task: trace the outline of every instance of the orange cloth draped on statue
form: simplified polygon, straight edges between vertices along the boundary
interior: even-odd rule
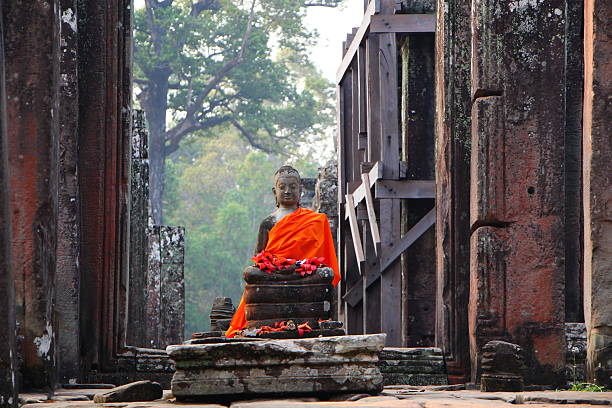
[[[267,244],[265,250],[276,256],[298,260],[316,257],[324,257],[326,265],[332,268],[334,272],[333,286],[336,286],[340,278],[334,244],[328,220],[326,215],[302,208],[298,208],[292,213],[279,220],[269,232]],[[243,297],[233,317],[229,328],[226,332],[226,337],[233,337],[236,332],[246,327],[245,303]]]

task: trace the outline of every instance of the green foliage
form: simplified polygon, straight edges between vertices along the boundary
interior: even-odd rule
[[[250,143],[264,151],[288,153],[305,138],[320,138],[324,133],[324,129],[333,123],[331,96],[331,86],[310,63],[306,50],[313,42],[314,32],[307,30],[302,23],[305,12],[303,0],[268,0],[255,2],[231,0],[208,1],[212,5],[204,10],[195,9],[192,0],[173,0],[160,3],[151,2],[146,8],[135,11],[135,72],[136,82],[141,91],[139,98],[151,123],[171,123],[169,133],[163,135],[168,153],[175,151],[184,137],[202,129],[216,129],[220,126],[234,125]],[[160,98],[166,100],[170,121],[152,117],[160,113],[151,107],[160,103]],[[152,130],[152,135],[164,133],[166,129]],[[198,134],[206,136],[211,134],[204,132]]]
[[[593,392],[609,392],[612,390],[609,390],[604,387],[595,384],[589,383],[572,383],[568,390],[569,391]]]
[[[278,157],[253,150],[244,143],[235,132],[229,132],[222,138],[197,140],[182,154],[177,154],[167,164],[166,217],[168,224],[186,226],[186,236],[185,276],[186,282],[186,335],[208,329],[210,308],[215,296],[231,296],[236,306],[240,299],[243,287],[242,272],[252,256],[258,228],[261,221],[274,210],[274,198],[271,191],[274,172],[285,162]],[[299,162],[290,162],[306,177],[316,175],[316,164],[304,158]]]

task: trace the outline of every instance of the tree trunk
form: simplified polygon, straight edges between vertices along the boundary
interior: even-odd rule
[[[166,129],[166,118],[169,70],[167,69],[162,69],[150,77],[151,84],[145,89],[141,95],[141,103],[145,111],[148,124],[149,132],[150,191],[151,209],[152,216],[155,224],[162,225],[163,221],[163,204],[166,150],[164,137]]]

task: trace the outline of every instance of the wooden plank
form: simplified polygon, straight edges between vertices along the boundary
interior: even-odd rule
[[[336,115],[337,131],[336,135],[337,139],[337,160],[338,166],[337,171],[338,195],[337,200],[340,208],[344,202],[344,196],[346,193],[345,188],[346,180],[345,182],[344,157],[343,158],[344,150],[344,106],[343,85],[339,84],[336,88]]]
[[[381,160],[380,153],[380,93],[378,53],[379,43],[378,34],[370,34],[366,43],[366,50],[367,62],[366,67],[367,85],[367,131],[368,137],[367,160],[371,162],[377,162]]]
[[[386,14],[379,14],[371,16],[369,33],[400,33],[404,34],[411,33],[434,33],[436,25],[436,14],[396,14],[392,15]]]
[[[369,185],[370,187],[369,174],[362,174],[362,186],[364,186],[365,196],[366,205],[369,223],[369,229],[372,235],[373,245],[374,251],[377,256],[380,252],[381,239],[375,212],[374,203]]]
[[[401,274],[401,263],[396,261],[390,264],[384,274],[381,274],[380,283],[380,296],[383,301],[381,305],[381,331],[387,334],[387,339],[386,344],[390,347],[398,347],[405,346],[401,343],[403,326],[402,319]],[[400,237],[400,200],[394,199],[379,201],[381,230],[381,247],[385,250],[389,250],[396,247],[396,242]]]
[[[379,58],[380,100],[385,102],[380,104],[380,115],[381,131],[380,135],[381,161],[384,165],[383,174],[385,179],[397,179],[399,175],[399,114],[397,71],[397,54],[395,34],[379,34],[380,38],[379,47]]]
[[[367,93],[366,84],[367,80],[366,63],[366,49],[365,44],[361,44],[358,49],[357,58],[358,83],[359,95],[358,101],[359,109],[359,139],[360,143],[359,148],[361,150],[365,150],[367,143]]]
[[[354,158],[353,156],[352,137],[353,127],[352,113],[353,115],[352,105],[353,91],[352,70],[350,70],[343,82],[343,94],[344,102],[343,107],[344,115],[343,126],[344,124],[343,139],[344,145],[342,161],[338,163],[343,163],[345,190],[347,193],[352,191],[348,187],[353,180],[353,173],[352,171]]]
[[[382,163],[376,162],[368,174],[369,184],[369,189],[382,177],[383,169]],[[365,197],[365,189],[362,182],[352,193],[355,206],[359,204]],[[345,214],[345,219],[348,218],[348,214]]]
[[[375,253],[373,241],[369,223],[364,221],[363,226],[363,237],[365,256],[366,254],[365,270],[362,281],[362,294],[364,313],[364,333],[379,333],[381,330],[380,320],[381,322],[381,300],[380,279],[376,278],[374,282],[369,286],[367,282],[374,276],[379,276],[379,260]]]
[[[390,265],[393,261],[398,258],[401,253],[405,251],[435,223],[435,206],[411,230],[406,233],[399,242],[392,246],[400,252],[394,257],[395,252],[387,255],[383,255],[380,268],[378,272],[369,276],[366,282],[366,288],[373,284],[376,280]],[[354,305],[361,301],[363,286],[361,280],[349,288],[347,290],[343,297],[343,300],[352,305]]]
[[[352,146],[352,166],[351,164],[352,174],[351,181],[360,184],[360,162],[363,160],[360,160],[359,141],[359,123],[360,119],[359,112],[359,97],[360,99],[359,84],[358,62],[356,59],[351,66],[352,92],[352,111],[351,115],[352,121],[352,130],[351,134]]]
[[[336,78],[337,83],[341,82],[347,70],[351,64],[356,54],[359,47],[366,35],[369,28],[371,16],[377,13],[377,2],[373,0],[365,11],[362,22],[349,45],[347,50],[337,71]]]
[[[397,242],[392,246],[390,250],[381,257],[381,271],[383,272],[392,265],[395,260],[405,251],[424,233],[435,223],[435,205],[420,221]]]
[[[352,194],[346,194],[346,208],[349,215],[349,221],[353,243],[359,271],[361,275],[362,269],[362,264],[365,260],[364,254],[359,231],[353,198]]]
[[[345,282],[348,288],[356,284],[357,284],[363,280],[356,266],[357,261],[354,252],[351,234],[345,234],[345,245],[343,249],[345,259],[347,260],[345,267],[345,274],[346,278]],[[352,306],[344,301],[345,323],[347,334],[363,334],[363,308],[360,301]]]
[[[435,181],[431,180],[378,180],[375,185],[375,199],[389,199],[393,198],[400,199],[412,199],[435,198]]]

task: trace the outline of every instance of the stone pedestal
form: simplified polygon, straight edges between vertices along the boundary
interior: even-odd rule
[[[327,320],[331,318],[331,305],[334,290],[332,284],[334,273],[332,269],[328,267],[319,268],[310,275],[302,276],[298,273],[286,274],[264,272],[255,267],[247,267],[244,272],[244,279],[247,283],[244,293],[244,300],[246,304],[246,329],[258,328],[264,326],[272,326],[283,321],[293,320],[297,324],[308,323],[313,330],[318,324],[318,320]]]
[[[232,341],[228,339],[223,343],[169,346],[166,351],[176,364],[176,371],[171,384],[173,395],[179,400],[190,400],[214,397],[225,397],[229,398],[260,395],[297,395],[356,392],[372,393],[381,391],[383,387],[383,378],[377,365],[379,352],[383,349],[386,335],[382,334],[368,335],[328,337],[315,339]]]

